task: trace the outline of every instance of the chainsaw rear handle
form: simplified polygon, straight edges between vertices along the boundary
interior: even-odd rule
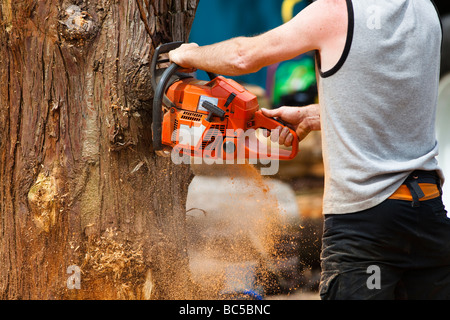
[[[291,151],[282,149],[279,150],[279,160],[290,160],[294,158],[298,153],[298,148],[299,142],[298,137],[295,131],[290,128],[283,123],[273,118],[267,117],[263,114],[261,110],[255,111],[254,120],[254,129],[266,129],[271,131],[274,130],[278,127],[284,127],[288,128],[290,133],[293,135],[292,147]]]

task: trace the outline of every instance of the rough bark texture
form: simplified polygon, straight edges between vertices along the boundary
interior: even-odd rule
[[[189,167],[171,164],[170,158],[156,157],[151,148],[151,104],[153,93],[151,89],[149,64],[157,41],[187,40],[198,0],[139,0],[147,13],[148,27],[142,22],[137,0],[78,0],[22,1],[0,0],[0,295],[1,299],[184,299],[192,296],[185,240],[185,203],[191,172]],[[66,282],[71,275],[66,269],[74,265],[81,269],[81,289],[69,289]]]

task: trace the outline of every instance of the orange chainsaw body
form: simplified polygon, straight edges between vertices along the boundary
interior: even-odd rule
[[[154,93],[152,116],[152,141],[154,152],[163,155],[168,155],[167,149],[172,149],[171,155],[175,153],[196,157],[228,160],[251,159],[288,160],[294,158],[298,151],[298,138],[295,132],[287,126],[276,119],[264,116],[259,108],[257,97],[235,81],[207,71],[210,81],[204,81],[196,79],[184,73],[181,67],[164,58],[160,59],[162,55],[179,47],[183,42],[173,42],[159,45],[155,50],[151,64],[152,76],[151,80]],[[282,127],[287,128],[294,137],[291,150],[282,149],[279,145],[259,141],[255,130],[260,129],[269,130],[276,140],[276,129]]]
[[[254,136],[245,136],[249,129],[263,128],[268,130],[272,130],[281,125],[277,120],[265,117],[259,109],[257,97],[235,81],[221,76],[217,77],[210,81],[204,81],[193,78],[185,78],[174,83],[167,88],[166,95],[172,104],[164,115],[162,123],[162,144],[169,146],[181,154],[187,154],[193,157],[203,157],[217,159],[236,159],[240,158],[253,159],[273,158],[277,156],[280,160],[288,160],[293,158],[297,153],[298,140],[294,141],[292,151],[277,148],[275,154]],[[209,111],[203,107],[205,100],[223,111],[223,116],[211,115]]]

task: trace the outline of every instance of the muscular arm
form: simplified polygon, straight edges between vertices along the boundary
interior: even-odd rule
[[[195,68],[230,76],[240,75],[255,72],[268,65],[293,58],[301,54],[317,49],[321,55],[322,67],[332,66],[334,61],[339,59],[345,40],[347,25],[347,10],[345,0],[319,0],[303,10],[288,22],[263,34],[252,37],[239,37],[214,44],[200,47],[195,44],[186,44],[175,50],[170,52],[169,56],[172,61],[186,68]]]

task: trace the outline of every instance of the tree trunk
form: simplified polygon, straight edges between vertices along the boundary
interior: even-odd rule
[[[185,239],[185,204],[188,185],[192,177],[189,166],[174,165],[170,159],[156,156],[151,147],[151,110],[153,94],[149,66],[155,47],[161,42],[187,39],[198,0],[76,0],[22,1],[0,0],[0,294],[1,299],[183,299],[192,297],[193,291],[190,280]],[[141,16],[139,5],[146,15]]]

